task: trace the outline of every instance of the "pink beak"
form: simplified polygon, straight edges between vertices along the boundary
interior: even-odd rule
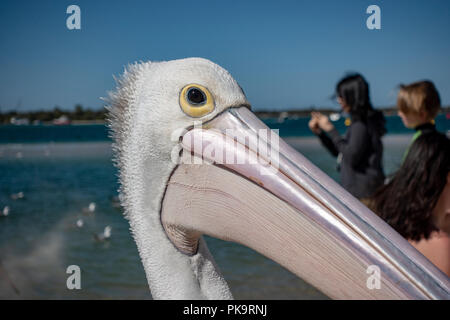
[[[171,176],[163,202],[162,220],[168,236],[179,249],[187,254],[195,254],[199,237],[203,234],[240,243],[257,251],[282,265],[332,298],[349,299],[450,299],[450,279],[439,270],[387,224],[304,157],[279,138],[246,107],[236,107],[227,110],[199,128],[190,129],[182,138],[182,161]]]

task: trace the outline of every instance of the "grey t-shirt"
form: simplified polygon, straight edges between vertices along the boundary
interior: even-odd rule
[[[335,128],[327,133],[322,131],[319,137],[324,146],[335,156],[341,155],[342,159],[340,166],[341,185],[357,198],[363,198],[371,196],[384,181],[384,176],[382,164],[383,148],[381,136],[369,128],[369,127],[364,121],[355,121],[349,128],[344,136],[341,136]]]

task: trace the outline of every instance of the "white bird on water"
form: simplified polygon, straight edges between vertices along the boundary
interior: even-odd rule
[[[24,199],[23,198],[25,197],[24,192],[20,191],[22,192],[15,193],[10,196],[12,200]]]
[[[91,202],[88,206],[87,208],[83,208],[83,213],[88,214],[93,214],[95,212],[96,208],[96,204],[95,202]]]
[[[81,219],[79,219],[76,221],[76,225],[78,228],[82,228],[84,226],[84,222],[83,219],[79,218]]]
[[[99,234],[94,234],[94,237],[96,240],[101,242],[102,241],[108,240],[111,236],[111,233],[112,229],[109,225],[105,227],[103,232]]]
[[[118,82],[118,89],[109,96],[110,124],[113,133],[116,162],[120,172],[121,200],[142,260],[152,295],[156,299],[231,299],[232,295],[203,239],[202,234],[246,245],[279,263],[332,298],[383,299],[449,299],[450,280],[389,226],[310,162],[275,135],[270,137],[262,129],[269,130],[250,110],[250,105],[241,88],[226,70],[203,58],[190,58],[165,62],[149,62],[131,65]],[[368,284],[369,266],[378,266],[380,289],[374,291]],[[219,154],[244,159],[245,165],[223,160]],[[273,148],[270,154],[262,152],[260,147]],[[234,139],[237,133],[247,136],[245,140]],[[203,157],[214,165],[195,161]]]
[[[10,212],[10,208],[9,206],[5,206],[2,211],[1,213],[3,214],[1,215],[5,217],[8,216]]]

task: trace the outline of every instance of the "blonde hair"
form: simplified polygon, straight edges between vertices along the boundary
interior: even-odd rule
[[[421,81],[406,85],[400,85],[400,88],[397,99],[397,106],[400,111],[406,114],[413,112],[416,113],[425,112],[430,120],[435,118],[439,111],[441,106],[439,94],[434,85],[431,81]]]

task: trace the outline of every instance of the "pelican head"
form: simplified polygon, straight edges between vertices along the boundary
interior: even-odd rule
[[[240,86],[226,70],[208,60],[196,58],[163,62],[147,62],[130,65],[118,82],[117,89],[109,97],[110,125],[114,142],[115,160],[120,176],[120,198],[141,258],[153,298],[158,299],[231,299],[232,295],[201,234],[241,243],[269,257],[333,298],[449,298],[449,280],[405,240],[358,201],[268,129],[250,110],[250,104]],[[370,266],[379,271],[381,288],[372,288],[368,283]]]

